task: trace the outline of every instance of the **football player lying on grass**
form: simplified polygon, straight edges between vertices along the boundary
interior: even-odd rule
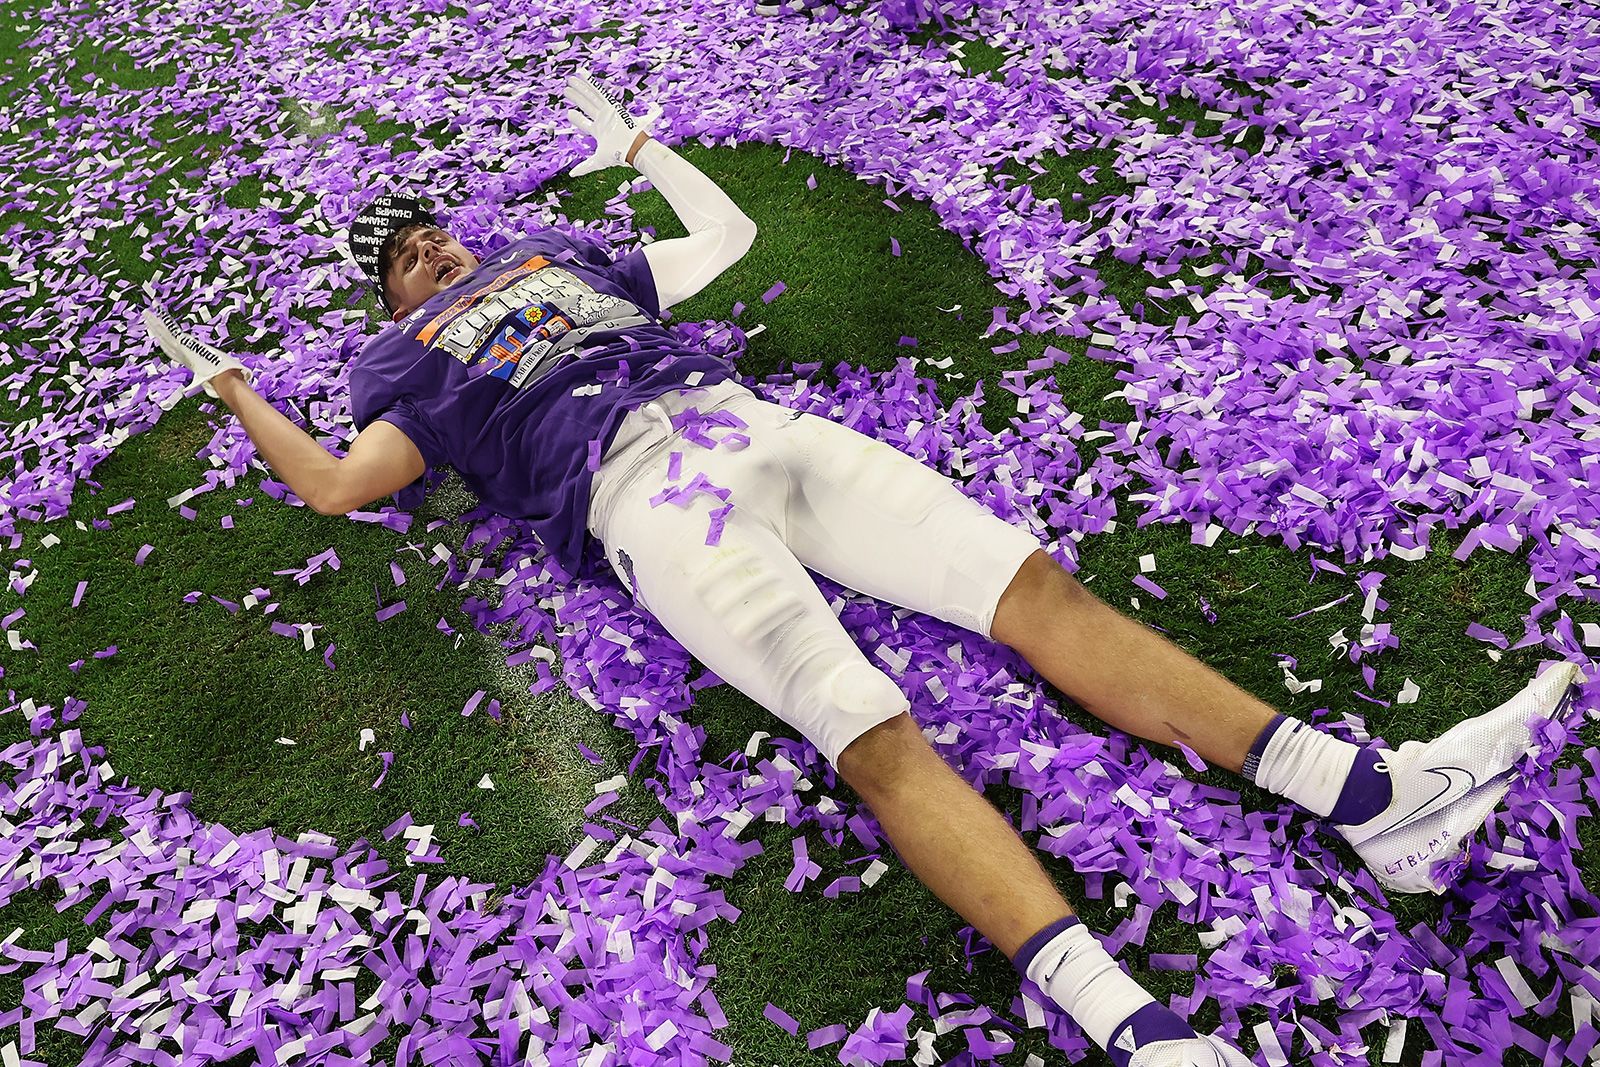
[[[1402,892],[1439,891],[1430,868],[1460,854],[1506,792],[1513,763],[1531,747],[1531,725],[1562,712],[1577,675],[1567,663],[1548,670],[1505,705],[1397,751],[1348,743],[1274,711],[1155,633],[1102,603],[1041,549],[1031,532],[1007,524],[914,458],[832,421],[766,402],[738,383],[728,362],[687,348],[658,319],[743,256],[757,228],[709,178],[657,140],[593,79],[572,79],[566,90],[574,120],[598,145],[573,174],[631,163],[657,187],[690,232],[613,259],[602,246],[547,229],[479,259],[409,198],[382,196],[352,226],[352,251],[395,321],[368,343],[349,371],[357,435],[343,459],[332,455],[251,389],[239,363],[156,314],[145,320],[166,351],[232,409],[271,468],[318,513],[340,515],[408,487],[434,465],[449,463],[494,511],[530,521],[547,549],[572,572],[591,533],[629,593],[702,663],[810,739],[870,808],[908,867],[1073,1017],[1119,1066],[1249,1063],[1215,1036],[1200,1036],[1129,977],[1077,919],[1047,873],[1003,816],[944,763],[909,716],[906,695],[853,644],[806,571],[807,567],[875,598],[932,615],[1009,645],[1061,691],[1113,727],[1166,746],[1178,743],[1323,817],[1387,887]]]

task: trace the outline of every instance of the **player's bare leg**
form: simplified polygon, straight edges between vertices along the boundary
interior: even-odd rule
[[[1072,911],[1032,852],[1003,816],[979,793],[958,776],[931,747],[909,715],[901,715],[869,730],[844,750],[837,764],[839,772],[874,813],[903,861],[926,886],[1010,958],[1033,933]]]
[[[1158,634],[1105,604],[1041,550],[1028,559],[1001,599],[992,623],[992,637],[1018,650],[1041,675],[1099,719],[1126,732],[1166,745],[1183,743],[1210,763],[1239,773],[1253,742],[1274,719],[1277,712]]]
[[[1140,1067],[1147,1063],[1244,1066],[1249,1062],[1214,1037],[1202,1037],[1126,975],[1078,920],[1035,856],[1000,813],[940,758],[908,715],[902,714],[867,731],[841,753],[836,767],[872,811],[903,861],[937,896],[993,942],[1029,978],[1066,1010],[1120,1067]]]
[[[1403,892],[1442,891],[1429,872],[1434,863],[1459,853],[1507,792],[1511,767],[1531,743],[1531,724],[1562,714],[1574,691],[1575,667],[1563,663],[1543,673],[1515,697],[1491,711],[1461,723],[1430,743],[1408,742],[1397,751],[1345,742],[1281,715],[1163,637],[1100,601],[1041,550],[1027,560],[1000,600],[991,629],[992,636],[1018,650],[1039,673],[1097,717],[1121,730],[1163,744],[1182,743],[1212,764],[1232,770],[1330,820],[1385,885]]]

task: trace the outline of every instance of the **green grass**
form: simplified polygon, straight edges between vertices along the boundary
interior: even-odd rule
[[[936,27],[927,27],[908,36],[911,43],[925,49],[932,45],[956,61],[966,73],[974,75],[992,75],[1001,71],[1008,58],[1007,52],[1001,47],[979,35],[952,35],[948,37],[942,36]]]
[[[178,68],[172,63],[146,64],[121,50],[91,38],[85,40],[73,50],[68,66],[84,71],[92,70],[93,75],[127,90],[141,90],[174,85],[178,74]]]
[[[710,174],[758,225],[756,244],[743,258],[697,296],[672,309],[674,318],[686,321],[727,317],[737,303],[746,305],[735,321],[746,331],[766,327],[750,343],[740,369],[761,378],[797,363],[821,362],[824,377],[840,362],[884,372],[902,358],[921,360],[919,372],[933,380],[946,404],[969,393],[981,380],[986,398],[998,395],[1001,375],[1041,356],[1049,345],[1075,354],[1072,362],[1058,372],[1057,383],[1091,427],[1101,418],[1125,422],[1133,416],[1124,401],[1101,399],[1119,388],[1114,366],[1081,357],[1087,343],[1070,336],[1000,333],[985,339],[996,306],[1007,308],[1007,321],[1016,322],[1028,305],[999,294],[985,268],[925,205],[908,196],[897,197],[898,212],[885,205],[881,189],[798,151],[766,145],[712,150],[689,144],[680,153]],[[601,175],[574,182],[562,204],[577,221],[598,219],[618,180]],[[684,233],[661,194],[651,190],[629,197],[637,225],[664,239]],[[1005,425],[1016,409],[1004,400],[985,407],[985,420],[992,430]],[[786,290],[768,305],[760,297],[779,280]],[[999,356],[992,349],[1014,341],[1021,347]]]
[[[433,591],[428,569],[401,545],[453,540],[455,531],[419,532],[450,503],[436,497],[408,536],[286,507],[245,486],[195,497],[193,524],[163,503],[201,476],[194,458],[216,421],[189,400],[98,468],[99,494],[80,488],[72,515],[87,522],[132,495],[140,504],[87,534],[59,522],[29,531],[28,552],[42,572],[26,599],[0,593],[0,611],[28,607],[24,630],[41,652],[7,664],[7,684],[48,699],[70,692],[89,703],[81,728],[140,787],[193,791],[195,812],[239,831],[270,825],[289,835],[314,827],[347,842],[368,838],[406,810],[436,826],[449,871],[511,886],[582,837],[582,803],[631,757],[627,736],[560,691],[531,699],[492,668],[501,652],[463,619],[458,590]],[[1326,702],[1363,711],[1394,742],[1427,735],[1516,688],[1534,657],[1524,652],[1496,665],[1462,631],[1474,620],[1505,630],[1521,613],[1526,567],[1514,557],[1481,551],[1462,566],[1441,545],[1421,564],[1395,564],[1384,591],[1403,644],[1383,661],[1379,692],[1393,692],[1407,675],[1423,687],[1415,708],[1383,710],[1343,696],[1360,682],[1357,669],[1328,657],[1327,633],[1360,629],[1358,600],[1295,624],[1286,618],[1350,590],[1330,576],[1308,586],[1308,556],[1259,539],[1224,538],[1211,550],[1190,545],[1188,527],[1123,523],[1117,532],[1084,541],[1082,576],[1101,597],[1163,630],[1252,693],[1302,714]],[[859,361],[881,369],[902,353],[952,358],[967,378],[945,383],[952,396],[1042,350],[1045,338],[1023,337],[1024,351],[996,358],[978,337],[1001,299],[978,263],[915,202],[890,212],[877,190],[796,153],[784,168],[779,150],[757,146],[736,151],[687,149],[757,220],[763,235],[747,259],[680,311],[684,319],[725,315],[737,298],[751,304],[740,322],[767,324],[748,357],[761,373],[798,360]],[[1009,1004],[1014,978],[993,952],[965,976],[955,935],[962,923],[897,866],[875,890],[829,902],[814,889],[798,897],[783,891],[789,830],[766,828],[767,853],[727,886],[744,919],[717,932],[709,949],[736,1049],[751,1062],[832,1063],[828,1049],[811,1053],[759,1017],[770,998],[812,1026],[859,1019],[862,1004],[899,1004],[907,975],[933,964],[936,988],[962,989],[997,1008]],[[213,602],[181,603],[194,588],[235,600],[272,573],[334,546],[344,566],[298,587],[287,577],[270,580],[281,620],[323,622],[314,654],[271,632],[259,609],[231,616]],[[739,748],[754,729],[794,735],[743,695],[721,686],[701,693],[695,711],[713,757]],[[1121,400],[1099,402],[1115,368],[1079,357],[1061,373],[1088,413],[1127,419]],[[1164,910],[1153,924],[1148,951],[1194,951],[1193,931]],[[1289,700],[1273,652],[1299,656],[1302,677],[1324,677],[1323,694]],[[1168,600],[1131,607],[1142,554],[1155,553]],[[1101,929],[1117,921],[1107,902],[1083,902],[1080,880],[1061,861],[1046,865]],[[466,697],[480,687],[505,702],[504,722],[457,714]],[[636,824],[661,812],[637,784],[610,813]],[[392,622],[374,623],[373,580],[410,607]],[[642,222],[672,233],[658,193],[633,197]],[[71,676],[64,664],[112,642],[120,653]],[[1188,975],[1142,974],[1159,993],[1187,992]],[[397,753],[383,789],[372,791],[380,749]],[[768,306],[756,296],[781,276],[791,289]],[[386,564],[400,559],[409,584],[393,591]],[[466,634],[459,647],[434,627],[441,617]],[[91,584],[78,610],[66,608],[79,577]],[[336,640],[336,673],[322,667],[320,649]],[[593,768],[576,753],[579,740],[606,759]],[[21,737],[16,716],[0,720],[0,739]],[[355,749],[363,725],[379,735],[365,755]],[[142,543],[158,546],[142,569],[131,562]],[[1213,627],[1199,613],[1203,595],[1222,617]],[[1437,912],[1436,902],[1407,903],[1417,919]],[[456,829],[460,812],[470,811],[482,831]],[[894,344],[903,330],[924,341],[911,351]],[[51,549],[31,546],[46,531],[64,538]],[[820,847],[827,884],[839,860]],[[489,794],[474,784],[486,772],[500,788]],[[888,235],[899,236],[906,254],[890,256]],[[993,791],[1016,818],[1018,801]]]
[[[105,743],[114,766],[144,787],[193,791],[195,813],[239,830],[270,825],[291,836],[313,828],[352,842],[411,810],[419,823],[435,823],[452,869],[480,880],[525,881],[537,874],[547,853],[564,852],[582,837],[582,805],[593,798],[592,785],[624,768],[632,754],[598,714],[566,694],[519,701],[498,724],[482,712],[464,719],[458,711],[477,688],[506,700],[526,690],[531,670],[507,677],[495,643],[473,631],[459,611],[460,589],[434,590],[437,579],[414,553],[396,553],[406,542],[450,542],[452,531],[407,536],[281,506],[257,490],[206,493],[190,502],[198,514],[192,525],[164,502],[196,481],[192,456],[210,435],[209,423],[191,405],[171,412],[158,432],[133,438],[97,472],[106,490],[95,499],[82,491],[74,513],[96,518],[111,504],[135,495],[139,505],[110,519],[110,530],[62,531],[63,543],[34,553],[42,573],[25,601],[37,663],[8,664],[7,681],[25,692],[78,695],[96,709],[84,722],[86,736]],[[232,615],[207,597],[192,606],[181,600],[192,589],[236,602],[264,581],[282,606],[269,618],[258,608]],[[270,571],[295,567],[331,546],[344,565],[299,585]],[[271,620],[323,622],[314,653],[268,629]],[[608,812],[630,822],[658,814],[659,804],[632,787]],[[404,598],[409,608],[386,624],[374,623],[373,580],[380,580],[385,604]],[[88,662],[75,678],[66,664],[114,642],[118,655]],[[397,753],[384,789],[373,791],[383,749]],[[23,737],[25,723],[15,715],[0,719],[0,737]],[[400,560],[409,582],[397,591],[387,571],[390,558]],[[442,616],[464,634],[460,647],[434,627]],[[91,582],[78,610],[68,607],[79,577]],[[580,740],[608,761],[594,768],[577,751]],[[159,547],[140,569],[132,558],[145,542]],[[462,811],[471,811],[483,832],[455,827]],[[357,752],[362,727],[375,729],[377,743]],[[324,667],[321,651],[335,641],[334,673]],[[487,772],[499,788],[480,791],[475,783]],[[218,526],[224,513],[236,518],[232,532]],[[398,847],[381,846],[387,857],[401,860]]]
[[[396,866],[403,854],[378,833],[404,811],[435,827],[448,872],[512,887],[579,840],[593,784],[627,767],[632,740],[562,689],[530,698],[527,673],[502,669],[503,649],[472,629],[459,604],[487,588],[434,590],[437,571],[403,546],[460,545],[459,529],[423,530],[464,503],[447,492],[429,501],[408,535],[286,507],[259,491],[258,478],[192,499],[193,523],[163,503],[204,476],[197,454],[224,414],[202,400],[186,401],[103,463],[75,495],[70,519],[27,530],[20,551],[41,573],[25,598],[0,588],[0,614],[26,607],[20,628],[40,652],[5,655],[5,686],[57,706],[67,693],[89,702],[79,726],[139,788],[192,791],[194,812],[240,832],[270,826],[289,836],[315,828],[348,843],[366,837]],[[1091,360],[1077,339],[1000,333],[984,340],[993,307],[1024,308],[999,294],[981,262],[922,204],[905,195],[885,207],[881,190],[802,153],[757,144],[733,150],[682,149],[756,220],[762,235],[746,258],[674,314],[681,320],[725,317],[742,301],[741,327],[760,327],[742,369],[761,377],[812,360],[889,369],[897,358],[916,357],[948,403],[984,382],[989,426],[1002,427],[1015,411],[997,380],[1053,344],[1075,354],[1056,382],[1087,425],[1130,420],[1112,364]],[[1463,632],[1471,621],[1510,631],[1527,604],[1525,557],[1482,551],[1457,564],[1442,534],[1421,563],[1386,562],[1383,594],[1402,645],[1379,660],[1378,695],[1392,695],[1407,676],[1422,686],[1418,704],[1384,709],[1353,698],[1360,670],[1330,652],[1328,634],[1360,630],[1360,598],[1294,623],[1288,617],[1351,591],[1352,582],[1327,575],[1308,585],[1310,555],[1261,538],[1224,537],[1210,550],[1190,544],[1188,526],[1135,526],[1130,504],[1117,531],[1083,541],[1081,577],[1106,601],[1156,627],[1253,694],[1302,716],[1321,706],[1360,711],[1392,743],[1427,736],[1515,691],[1539,655],[1523,651],[1495,663]],[[900,1004],[907,976],[931,966],[930,988],[964,992],[1003,1012],[1017,989],[1010,967],[991,950],[968,973],[957,935],[963,924],[896,863],[875,889],[830,902],[818,889],[847,868],[812,835],[823,877],[800,896],[784,891],[792,830],[764,824],[751,828],[766,850],[723,888],[744,915],[736,925],[714,924],[708,952],[738,1063],[833,1064],[837,1046],[813,1052],[760,1017],[770,999],[807,1027],[861,1021],[867,1007]],[[1131,192],[1110,148],[1044,160],[1034,193],[1059,199],[1067,218],[1088,218],[1097,199]],[[693,713],[713,758],[742,747],[753,730],[795,734],[726,685],[700,692]],[[0,914],[35,950],[64,938],[77,949],[92,936],[79,907],[58,915],[48,890],[20,896]],[[1190,991],[1192,976],[1144,970],[1149,952],[1197,952],[1195,931],[1163,908],[1144,947],[1127,952],[1133,972],[1161,997]],[[1152,299],[1147,289],[1174,281],[1108,255],[1095,264],[1107,289],[1126,309],[1142,305],[1151,321],[1174,321],[1187,302]],[[1046,867],[1098,930],[1122,917],[1065,863],[1045,857]],[[572,181],[562,204],[574,219],[597,220],[623,171]],[[167,85],[171,71],[143,70],[85,44],[79,62],[128,87]],[[237,601],[264,582],[280,606],[273,616],[181,600],[191,589]],[[682,232],[658,192],[632,196],[638,222],[664,238]],[[663,812],[637,778],[607,814],[642,825]],[[1172,132],[1208,132],[1193,102],[1170,101],[1147,116]],[[273,573],[332,547],[343,564],[301,586]],[[269,175],[245,174],[225,194],[227,207],[247,209],[274,192]],[[1004,51],[968,40],[961,62],[971,74],[1003,75]],[[1290,698],[1275,654],[1298,656],[1301,678],[1323,677],[1322,693]],[[321,622],[314,653],[268,630],[271,619]],[[47,1032],[36,1058],[55,1065],[76,1062],[77,1039]],[[1157,602],[1130,583],[1148,552],[1170,596]],[[478,688],[504,703],[503,721],[458,712]],[[203,156],[224,140],[173,129],[174,151]],[[409,609],[388,623],[374,622],[373,583]],[[1403,923],[1438,917],[1437,900],[1405,900],[1395,908]],[[150,269],[114,237],[112,256],[136,280]],[[102,529],[77,530],[129,496],[140,502]],[[120,652],[72,674],[65,664],[114,643]],[[1204,248],[1175,278],[1204,288],[1193,268],[1218,260]],[[0,744],[27,736],[16,714],[0,718]],[[1010,1063],[1046,1049],[1040,1034],[1029,1032]],[[384,749],[397,757],[382,790],[372,790]],[[997,786],[992,798],[1017,819],[1019,797]],[[358,115],[373,142],[400,131]],[[15,1003],[21,983],[0,976],[0,1003]],[[759,296],[779,279],[789,288],[769,305]],[[389,561],[405,567],[407,586],[393,589]],[[78,580],[91,583],[81,607],[68,607]],[[324,668],[320,651],[331,639],[338,671]],[[378,736],[365,754],[356,747],[363,726]],[[144,543],[157,548],[142,568],[132,558]],[[1203,780],[1236,788],[1238,779],[1214,772]],[[1097,722],[1067,706],[1072,719],[1099,733]],[[581,742],[604,759],[594,767],[576,749]],[[1202,596],[1219,612],[1213,625],[1199,611]],[[991,347],[1016,339],[1021,349],[996,356]],[[456,827],[466,810],[482,829]],[[0,423],[14,414],[0,392]],[[464,637],[441,634],[440,618]],[[498,789],[476,788],[486,772]],[[1246,787],[1247,804],[1268,799]]]

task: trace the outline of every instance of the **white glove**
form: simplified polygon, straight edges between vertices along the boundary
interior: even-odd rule
[[[1158,1041],[1139,1048],[1131,1057],[1128,1067],[1254,1067],[1251,1061],[1240,1052],[1213,1035],[1189,1039]]]
[[[628,152],[639,133],[649,133],[649,127],[661,114],[660,109],[652,109],[642,119],[635,116],[592,75],[573,75],[567,82],[562,96],[575,108],[568,112],[571,121],[582,131],[596,139],[596,148],[589,158],[574,166],[569,173],[578,176],[627,163]]]
[[[147,330],[170,359],[186,367],[193,373],[196,384],[201,384],[211,397],[219,396],[210,383],[211,379],[230,369],[238,369],[249,382],[250,372],[231,355],[199,340],[185,330],[163,308],[146,308],[141,315]]]

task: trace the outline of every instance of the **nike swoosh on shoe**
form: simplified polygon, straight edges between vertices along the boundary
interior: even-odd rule
[[[1515,766],[1540,721],[1559,721],[1569,713],[1582,677],[1574,664],[1564,664],[1539,676],[1509,701],[1483,715],[1463,722],[1429,743],[1409,742],[1389,758],[1398,778],[1418,772],[1433,772],[1435,785],[1445,780],[1434,796],[1419,805],[1414,795],[1427,789],[1428,781],[1412,777],[1412,791],[1408,813],[1396,816],[1393,809],[1378,817],[1386,823],[1381,831],[1370,825],[1337,827],[1380,883],[1395,892],[1443,892],[1447,887],[1433,880],[1431,869],[1437,862],[1458,856],[1499,806],[1516,775]],[[1440,755],[1470,764],[1471,770],[1453,763],[1442,766],[1422,766],[1430,746]],[[1466,745],[1467,752],[1451,753],[1454,742]]]
[[[1439,793],[1393,823],[1374,832],[1371,836],[1376,836],[1398,830],[1447,806],[1477,787],[1479,783],[1471,772],[1458,767],[1430,767],[1421,769],[1423,773],[1438,775],[1446,779]]]

